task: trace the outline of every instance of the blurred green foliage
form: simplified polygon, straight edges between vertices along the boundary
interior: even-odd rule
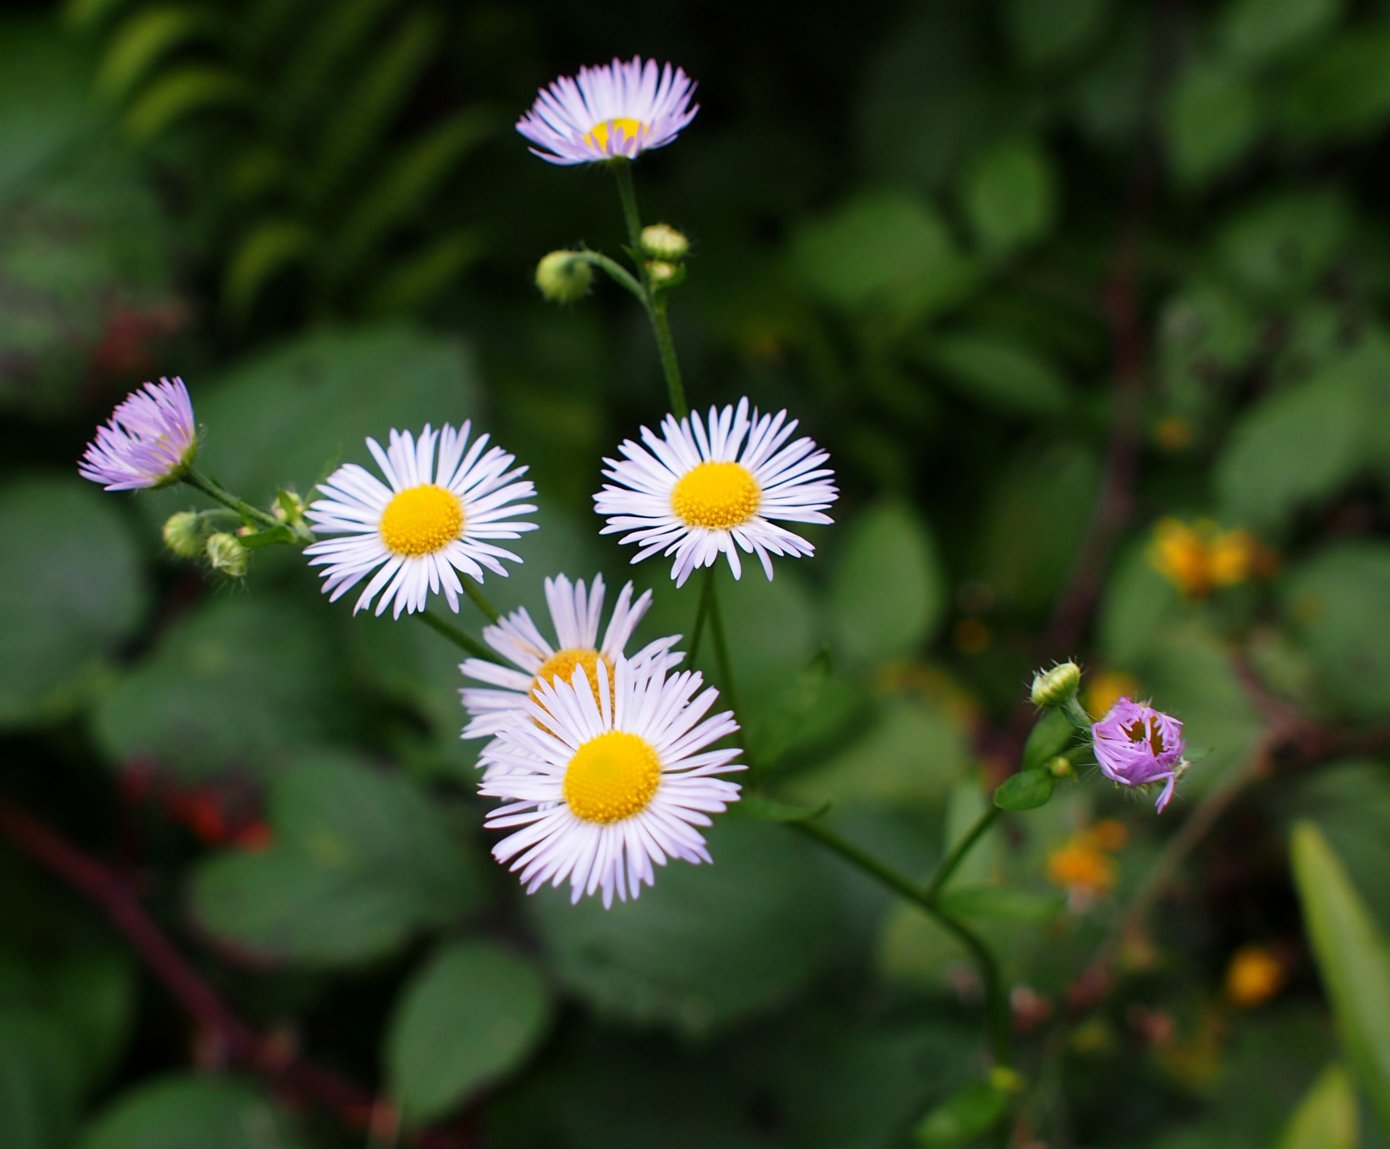
[[[251,1027],[401,1108],[408,1138],[435,1125],[461,1145],[882,1147],[1014,1143],[1155,1149],[1390,1145],[1384,1067],[1390,1020],[1363,1005],[1383,989],[1389,708],[1390,232],[1383,205],[1390,110],[1390,8],[1330,0],[1033,0],[857,6],[851,20],[745,4],[727,32],[702,7],[364,1],[76,0],[0,14],[0,733],[6,748],[0,826],[22,848],[6,810],[27,810],[131,884],[175,946]],[[544,306],[530,280],[541,254],[583,243],[619,255],[622,219],[607,175],[540,164],[509,127],[554,76],[636,51],[680,64],[699,81],[700,115],[676,143],[635,166],[645,220],[666,219],[693,237],[688,281],[670,298],[693,407],[749,396],[763,409],[787,408],[831,455],[843,496],[811,559],[721,582],[744,730],[764,791],[710,832],[713,867],[668,866],[641,900],[609,910],[548,890],[528,899],[488,856],[453,651],[425,628],[329,606],[297,555],[258,552],[246,585],[220,584],[159,552],[158,525],[194,501],[181,489],[118,499],[83,484],[73,465],[92,429],[142,379],[182,374],[204,429],[200,466],[252,501],[312,485],[392,429],[470,420],[532,468],[543,528],[515,544],[525,564],[486,589],[500,608],[538,607],[541,579],[556,572],[656,590],[644,636],[691,631],[697,590],[675,591],[660,561],[629,569],[591,513],[604,456],[667,408],[643,316],[609,284],[572,309]],[[9,847],[0,852],[0,1108],[13,1149],[361,1146],[368,1126],[314,1107],[274,1065],[237,1065],[214,1033],[196,1032],[99,908]],[[1044,722],[1026,745],[1031,670],[1071,655],[1184,720],[1193,762],[1167,815],[1118,800],[1082,762],[1080,786],[1044,770],[1071,735]],[[1021,1094],[985,1085],[978,992],[956,938],[779,825],[814,811],[909,875],[925,877],[1019,764],[996,801],[1010,811],[945,892],[945,905],[998,947],[1015,999]],[[1186,595],[1153,564],[1153,524],[1167,515],[1252,530],[1270,560],[1231,587]],[[1245,786],[1126,945],[1111,995],[1087,1013],[1077,979],[1134,901],[1178,822],[1232,784]],[[1271,1001],[1234,1003],[1223,982],[1231,953],[1252,942],[1276,955],[1287,978]],[[1058,853],[1103,816],[1129,827],[1091,886],[1055,876]]]

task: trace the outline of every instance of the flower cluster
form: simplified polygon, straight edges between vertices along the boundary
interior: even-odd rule
[[[1211,520],[1201,519],[1190,525],[1174,518],[1165,517],[1156,524],[1148,555],[1151,565],[1190,600],[1207,599],[1214,591],[1273,574],[1278,558],[1249,531],[1243,528],[1224,530]]]

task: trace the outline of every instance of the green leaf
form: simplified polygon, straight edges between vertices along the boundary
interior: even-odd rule
[[[1019,342],[1017,338],[985,330],[969,330],[947,335],[930,335],[913,349],[914,357],[936,368],[948,383],[967,397],[1005,414],[1039,417],[1063,412],[1070,406],[1071,398],[1067,383],[1054,367],[1033,348]]]
[[[166,73],[150,84],[128,110],[123,120],[124,128],[137,143],[148,144],[190,117],[210,113],[248,113],[253,100],[253,93],[244,80],[234,72],[209,65],[187,65]]]
[[[569,890],[543,890],[527,901],[555,974],[599,1014],[631,1022],[660,1024],[688,1035],[709,1035],[795,999],[833,959],[836,917],[826,897],[826,879],[809,844],[774,826],[724,817],[706,832],[713,865],[691,865],[675,859],[657,870],[654,888],[644,889],[640,897],[605,910],[600,899],[592,897],[571,905]]]
[[[993,798],[994,804],[1003,810],[1016,812],[1030,810],[1044,805],[1051,799],[1056,780],[1049,770],[1040,767],[1021,771],[1008,778],[995,790]]]
[[[1269,62],[1304,47],[1317,36],[1337,23],[1343,11],[1343,0],[1228,0],[1218,22],[1218,31],[1223,46],[1232,57],[1251,63]]]
[[[790,255],[792,276],[809,294],[830,305],[849,310],[881,310],[905,319],[937,313],[957,302],[970,286],[975,274],[938,213],[926,200],[893,191],[861,194],[831,214],[802,224],[793,234]]]
[[[830,654],[828,648],[822,648],[800,671],[793,675],[748,736],[755,760],[763,771],[773,767],[804,738],[808,723],[814,724],[818,713],[824,711],[828,693]]]
[[[1004,1088],[992,1079],[970,1083],[953,1094],[924,1117],[915,1130],[916,1144],[935,1149],[969,1145],[1002,1122],[1011,1107],[1014,1091]]]
[[[1293,140],[1310,144],[1337,143],[1354,140],[1379,130],[1390,116],[1390,23],[1382,19],[1373,25],[1346,29],[1304,61],[1284,79],[1280,109],[1285,131]]]
[[[365,314],[386,318],[414,314],[454,283],[489,250],[489,243],[482,228],[468,226],[431,240],[411,254],[391,264],[379,283],[368,295],[364,308]]]
[[[325,741],[340,725],[340,695],[331,677],[334,656],[326,635],[327,616],[315,620],[299,606],[265,597],[220,599],[181,619],[162,634],[157,648],[102,697],[95,714],[96,739],[111,763],[137,756],[152,756],[162,768],[186,778],[202,778],[236,769],[269,778],[293,761],[304,745]]]
[[[233,316],[241,323],[250,315],[261,292],[279,275],[296,266],[302,267],[311,255],[314,239],[312,231],[299,221],[288,219],[266,219],[258,222],[234,248],[224,274],[223,297]]]
[[[224,27],[215,13],[189,6],[167,5],[141,9],[130,15],[112,35],[94,82],[95,89],[108,98],[121,100],[137,87],[162,59],[187,46],[218,37]]]
[[[1111,16],[1110,0],[1051,0],[1043,5],[1031,0],[1002,0],[1003,26],[1013,50],[1020,62],[1029,67],[1051,67],[1067,62],[1085,51],[1099,36]]]
[[[1365,417],[1361,379],[1343,370],[1335,369],[1267,396],[1242,416],[1216,466],[1214,479],[1226,520],[1266,532],[1282,528],[1296,512],[1333,495],[1355,474],[1363,459],[1362,438]]]
[[[203,927],[265,956],[303,964],[353,964],[388,954],[419,929],[445,925],[475,909],[481,899],[481,876],[417,786],[404,778],[379,772],[344,755],[319,752],[303,755],[275,781],[269,802],[274,844],[260,853],[222,853],[199,865],[192,886],[194,909]]]
[[[79,1104],[79,1050],[71,1035],[55,1020],[24,1004],[8,1005],[0,1017],[0,1102],[3,1106],[6,1149],[62,1149],[71,1143],[71,1125]]]
[[[1280,1138],[1277,1149],[1357,1149],[1361,1143],[1358,1133],[1357,1104],[1350,1080],[1340,1064],[1332,1064],[1324,1071],[1304,1095]]]
[[[1254,89],[1238,71],[1227,65],[1195,62],[1184,71],[1167,96],[1163,120],[1171,164],[1179,183],[1196,186],[1203,185],[1241,161],[1257,141],[1262,128],[1259,99]]]
[[[387,1037],[386,1060],[390,1088],[408,1126],[418,1126],[446,1115],[484,1086],[510,1074],[532,1054],[550,1022],[552,1005],[543,979],[526,959],[487,940],[457,942],[442,949],[408,981],[396,1006]]]
[[[1070,748],[1078,739],[1077,731],[1061,709],[1049,709],[1042,714],[1031,730],[1024,748],[1021,764],[1023,770],[1039,767]]]
[[[1350,1067],[1379,1122],[1382,1134],[1390,1137],[1390,946],[1371,920],[1338,859],[1314,823],[1304,822],[1295,825],[1292,835],[1293,870],[1304,922],[1332,1008]]]
[[[965,212],[982,247],[991,254],[1004,254],[1044,238],[1055,226],[1058,204],[1056,178],[1048,154],[1035,139],[1015,138],[996,142],[981,154],[967,170],[962,187]]]
[[[266,1098],[264,1089],[235,1080],[183,1075],[150,1082],[120,1096],[86,1128],[77,1149],[249,1149],[303,1149],[305,1143],[299,1139],[285,1115]]]
[[[1021,924],[1044,923],[1055,917],[1065,907],[1066,895],[1058,891],[1039,893],[1022,889],[992,885],[957,886],[953,885],[937,898],[939,908],[952,917]]]
[[[1390,648],[1384,639],[1390,629],[1390,545],[1368,542],[1350,542],[1327,547],[1290,573],[1282,593],[1284,611],[1294,637],[1302,643],[1314,661],[1313,684],[1319,696],[1330,701],[1338,712],[1368,721],[1382,720],[1390,710]]]
[[[831,577],[831,608],[839,640],[851,658],[864,662],[878,662],[910,654],[926,643],[937,629],[944,606],[945,591],[937,551],[925,524],[911,507],[895,500],[883,500],[863,510],[851,523]]]
[[[61,714],[76,700],[76,692],[120,642],[132,635],[147,612],[148,600],[139,553],[113,494],[101,493],[74,472],[66,477],[26,476],[11,479],[0,495],[0,584],[7,592],[0,596],[0,726],[20,724]]]
[[[1338,260],[1348,253],[1358,226],[1354,213],[1344,194],[1333,187],[1313,190],[1295,189],[1274,194],[1252,204],[1242,205],[1215,236],[1214,249],[1224,271],[1248,292],[1268,300],[1301,303]]]

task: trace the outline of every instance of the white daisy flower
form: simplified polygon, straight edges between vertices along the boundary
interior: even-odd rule
[[[785,414],[761,415],[744,398],[735,407],[711,408],[706,419],[665,417],[660,438],[644,426],[641,430],[644,447],[629,439],[620,446],[621,460],[605,458],[604,477],[613,481],[595,496],[595,512],[609,518],[601,533],[627,532],[619,542],[639,545],[634,564],[658,552],[673,557],[672,578],[681,586],[694,569],[712,565],[724,554],[736,579],[742,574],[739,550],[758,556],[768,580],[773,577],[771,555],[809,556],[815,548],[806,540],[772,521],[831,523],[822,511],[838,498],[832,470],[823,466],[829,455],[806,436],[787,444],[798,423]]]
[[[163,378],[157,383],[147,382],[118,405],[107,424],[98,428],[94,440],[89,443],[78,466],[79,474],[111,491],[156,488],[180,479],[193,461],[197,445],[196,427],[190,397],[181,378]]]
[[[636,57],[624,64],[615,58],[610,65],[580,69],[577,78],[563,76],[541,91],[531,109],[516,124],[518,132],[535,145],[530,151],[553,164],[566,165],[606,161],[618,157],[634,158],[643,151],[665,146],[693,119],[699,107],[690,103],[695,85],[681,69]]]
[[[521,561],[518,556],[486,540],[515,538],[537,526],[513,517],[536,511],[534,504],[515,502],[535,495],[533,482],[519,479],[527,467],[513,467],[515,457],[497,447],[487,448],[487,434],[469,443],[471,424],[467,420],[459,429],[446,425],[437,433],[427,424],[417,439],[408,432],[391,431],[386,451],[372,438],[365,440],[385,479],[384,483],[360,465],[349,463],[337,469],[319,488],[327,497],[317,499],[305,512],[317,533],[344,536],[316,542],[304,549],[312,565],[325,567],[323,588],[333,602],[371,572],[375,572],[358,599],[353,613],[376,602],[376,616],[391,608],[394,616],[424,610],[429,594],[443,592],[451,610],[458,612],[460,572],[482,583],[484,567],[504,577],[507,573],[500,560]]]
[[[582,579],[572,584],[565,575],[545,579],[544,590],[557,643],[549,642],[523,607],[482,630],[485,643],[513,665],[507,666],[473,657],[459,665],[464,676],[487,683],[490,687],[465,687],[460,691],[463,705],[472,717],[461,736],[466,739],[492,737],[514,720],[528,698],[534,699],[541,682],[570,681],[577,666],[583,667],[591,684],[597,680],[596,665],[602,660],[611,675],[617,659],[624,656],[627,643],[651,605],[652,595],[648,590],[634,601],[631,581],[621,589],[601,643],[598,637],[604,599],[603,576],[594,577],[591,591]],[[635,663],[657,660],[664,672],[675,668],[684,655],[671,649],[681,638],[673,635],[653,641],[629,657]]]
[[[611,677],[606,662],[598,661],[594,687],[580,665],[570,681],[543,682],[524,705],[530,721],[510,724],[497,735],[492,756],[505,770],[483,780],[479,793],[507,801],[485,819],[488,828],[516,830],[493,848],[494,857],[519,873],[528,893],[569,880],[572,902],[601,890],[605,907],[638,894],[670,856],[694,863],[711,861],[700,828],[738,798],[740,786],[715,776],[742,769],[738,749],[708,750],[709,745],[739,729],[730,711],[705,718],[718,694],[713,688],[703,689],[700,673],[688,671],[667,678],[658,659],[640,666],[619,657]]]

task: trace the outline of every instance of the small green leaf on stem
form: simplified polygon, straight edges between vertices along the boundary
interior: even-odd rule
[[[1050,770],[1038,767],[1023,770],[1009,778],[996,789],[993,798],[994,804],[1001,809],[1013,812],[1019,812],[1040,807],[1050,801],[1056,780]]]

